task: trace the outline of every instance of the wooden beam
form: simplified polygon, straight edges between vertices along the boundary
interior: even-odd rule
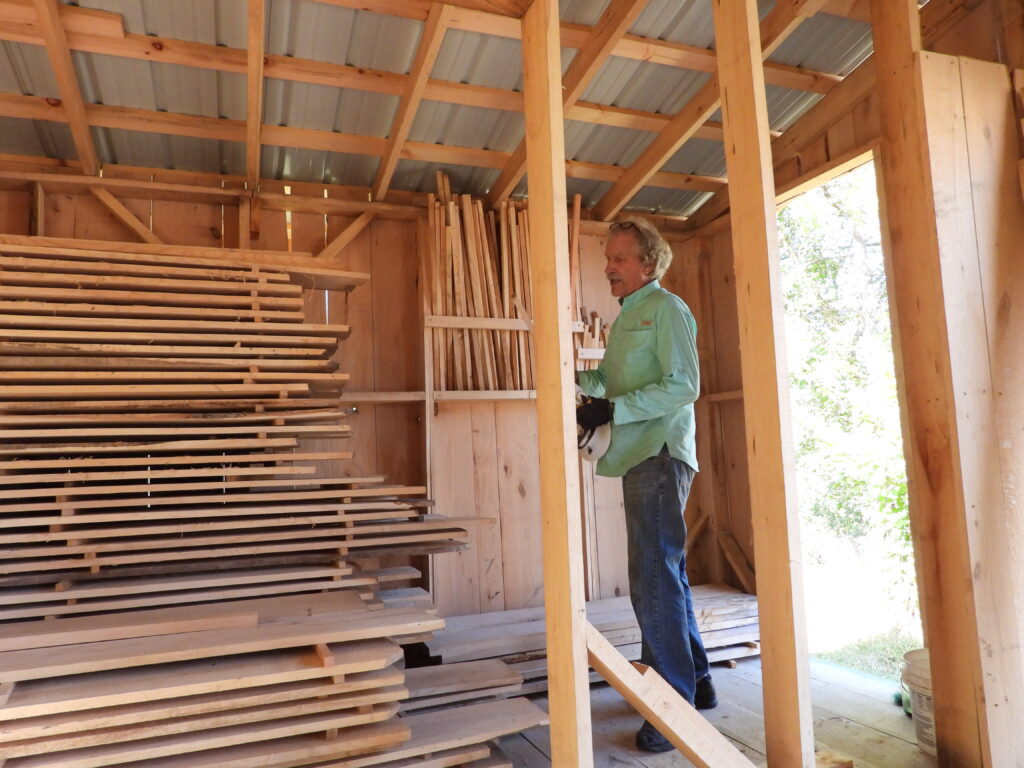
[[[586,637],[588,656],[591,666],[670,741],[690,761],[699,768],[753,768],[753,764],[722,734],[687,702],[653,669],[644,665],[631,663],[588,621],[586,628]]]
[[[741,371],[744,389],[759,392],[759,397],[743,399],[744,407],[761,632],[766,751],[770,768],[814,768],[814,744],[803,604],[798,512],[795,501],[794,465],[788,403],[788,385],[782,332],[784,321],[778,258],[774,191],[765,89],[760,62],[764,40],[758,33],[756,0],[713,0],[717,49],[722,64],[720,73],[727,170],[734,190],[732,228],[740,334]],[[771,14],[760,27],[772,29]]]
[[[437,3],[431,6],[396,114],[373,186],[374,198],[380,200],[385,198],[404,143],[408,135],[423,96],[426,84],[444,39],[447,28],[447,21],[450,14],[450,7],[442,3]]]
[[[62,24],[57,0],[34,0],[40,33],[45,45],[68,118],[75,148],[85,173],[92,175],[98,174],[99,164],[86,115],[85,106],[72,60],[66,33]]]
[[[531,278],[534,301],[534,331],[543,544],[544,587],[550,696],[552,763],[563,768],[588,768],[593,764],[585,632],[586,628],[582,557],[578,544],[582,534],[573,401],[571,321],[566,197],[564,175],[564,147],[557,0],[534,0],[523,22],[523,49],[526,110],[526,139],[531,201],[529,243],[534,259]]]
[[[45,236],[45,211],[46,205],[45,192],[39,182],[32,184],[32,206],[30,212],[30,221],[29,234],[37,236]]]
[[[376,217],[372,211],[366,211],[361,214],[318,254],[317,258],[323,261],[327,261],[338,257],[343,249],[353,241],[369,224]]]
[[[261,140],[260,131],[262,126],[265,34],[265,0],[248,0],[247,13],[247,88],[246,115],[246,172],[248,188],[254,189],[260,177]]]
[[[576,54],[562,80],[563,112],[572,107],[608,57],[616,44],[626,33],[646,5],[646,0],[611,0],[600,19]],[[512,193],[525,171],[526,163],[525,138],[520,143],[502,170],[488,194],[487,203],[491,208],[496,207]]]
[[[969,188],[957,196],[937,197],[938,185],[955,187],[970,178],[969,170],[959,166],[956,179],[933,178],[931,152],[952,154],[953,144],[930,147],[922,69],[921,30],[917,6],[912,0],[872,0],[873,28],[882,135],[879,190],[882,201],[883,238],[889,274],[899,388],[903,412],[911,523],[925,632],[934,665],[942,671],[932,677],[934,714],[940,765],[977,766],[993,764],[983,758],[984,730],[979,673],[980,660],[964,493],[957,419],[957,400],[969,394],[955,385],[948,328],[969,312],[957,306],[956,317],[948,317],[943,275],[945,256],[940,253],[939,230],[972,195]],[[959,88],[945,96],[947,119],[963,106]],[[973,235],[963,246],[977,248]],[[984,417],[972,411],[969,418]],[[958,273],[957,282],[968,278]]]
[[[97,199],[120,221],[129,229],[143,242],[155,244],[163,244],[162,240],[131,211],[106,188],[98,187],[91,187],[90,192]]]
[[[603,220],[611,220],[649,180],[721,105],[718,75],[713,75],[647,147],[640,156],[594,207],[595,216]],[[825,0],[790,0],[785,3],[778,3],[760,25],[760,35],[763,56],[759,56],[759,61],[777,48],[801,21],[814,13]]]

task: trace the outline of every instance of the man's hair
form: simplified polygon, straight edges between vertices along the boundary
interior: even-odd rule
[[[673,258],[673,252],[668,244],[658,231],[655,226],[645,219],[634,216],[628,216],[619,219],[610,225],[608,233],[627,232],[632,234],[637,243],[640,262],[645,269],[653,267],[653,276],[659,280],[665,273],[670,265]]]

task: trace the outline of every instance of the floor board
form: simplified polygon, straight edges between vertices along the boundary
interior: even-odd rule
[[[820,749],[830,749],[854,758],[856,768],[928,768],[935,765],[934,759],[923,754],[916,745],[913,722],[892,701],[895,684],[822,662],[811,661],[811,684],[816,745]],[[760,667],[759,658],[740,660],[735,670],[720,666],[713,671],[720,705],[704,715],[758,766],[765,765]],[[642,720],[615,690],[603,683],[591,688],[594,764],[596,768],[686,768],[693,765],[677,752],[649,755],[636,750],[632,739]],[[535,728],[502,740],[501,746],[517,768],[547,768],[551,766],[548,728]],[[541,697],[537,702],[546,708],[546,701]]]

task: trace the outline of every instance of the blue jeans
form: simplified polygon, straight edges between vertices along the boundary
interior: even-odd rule
[[[631,599],[641,632],[642,643],[641,662],[653,668],[689,702],[693,704],[696,683],[709,675],[709,665],[694,613],[686,569],[684,550],[686,531],[683,513],[695,471],[685,463],[670,456],[666,447],[656,456],[646,460],[629,470],[623,478],[624,504],[628,543],[628,570]]]

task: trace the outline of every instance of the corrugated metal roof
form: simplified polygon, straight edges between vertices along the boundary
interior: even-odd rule
[[[308,0],[267,0],[267,52],[402,74],[409,71],[424,23]],[[78,52],[72,55],[87,102],[240,120],[245,118],[246,84],[244,75]],[[394,96],[268,78],[264,98],[264,123],[377,137],[388,136],[400,99]],[[245,49],[247,0],[60,0],[65,3],[122,14],[126,31]],[[584,101],[669,115],[675,114],[707,80],[709,75],[643,61],[611,56],[585,90]],[[244,170],[244,147],[241,143],[94,128],[101,162],[237,173]],[[424,100],[411,127],[410,140],[511,152],[523,138],[523,113]],[[510,90],[522,90],[521,41],[449,29],[432,72],[432,78]],[[803,23],[771,57],[773,61],[844,76],[871,52],[870,25],[821,13]],[[265,177],[370,186],[380,158],[264,145],[261,170]],[[709,0],[651,0],[630,29],[632,34],[709,49],[714,47],[713,20]],[[653,141],[653,133],[566,120],[566,149],[568,158],[626,167]],[[47,97],[59,96],[44,50],[37,46],[0,42],[0,91]],[[73,145],[66,125],[7,119],[0,122],[0,152],[74,157]],[[668,171],[720,176],[725,172],[722,145],[692,138],[664,166]],[[821,96],[768,85],[767,100],[772,129],[785,130]],[[707,197],[707,193],[644,188],[630,206],[674,214],[687,213]],[[437,163],[401,160],[391,183],[398,189],[432,190]],[[497,176],[498,170],[447,165],[454,188],[483,195]],[[568,22],[592,26],[598,21],[609,0],[560,0],[561,17]],[[610,183],[570,178],[567,187],[593,205]],[[759,0],[761,17],[774,6],[773,0]],[[563,73],[576,51],[562,51]]]

